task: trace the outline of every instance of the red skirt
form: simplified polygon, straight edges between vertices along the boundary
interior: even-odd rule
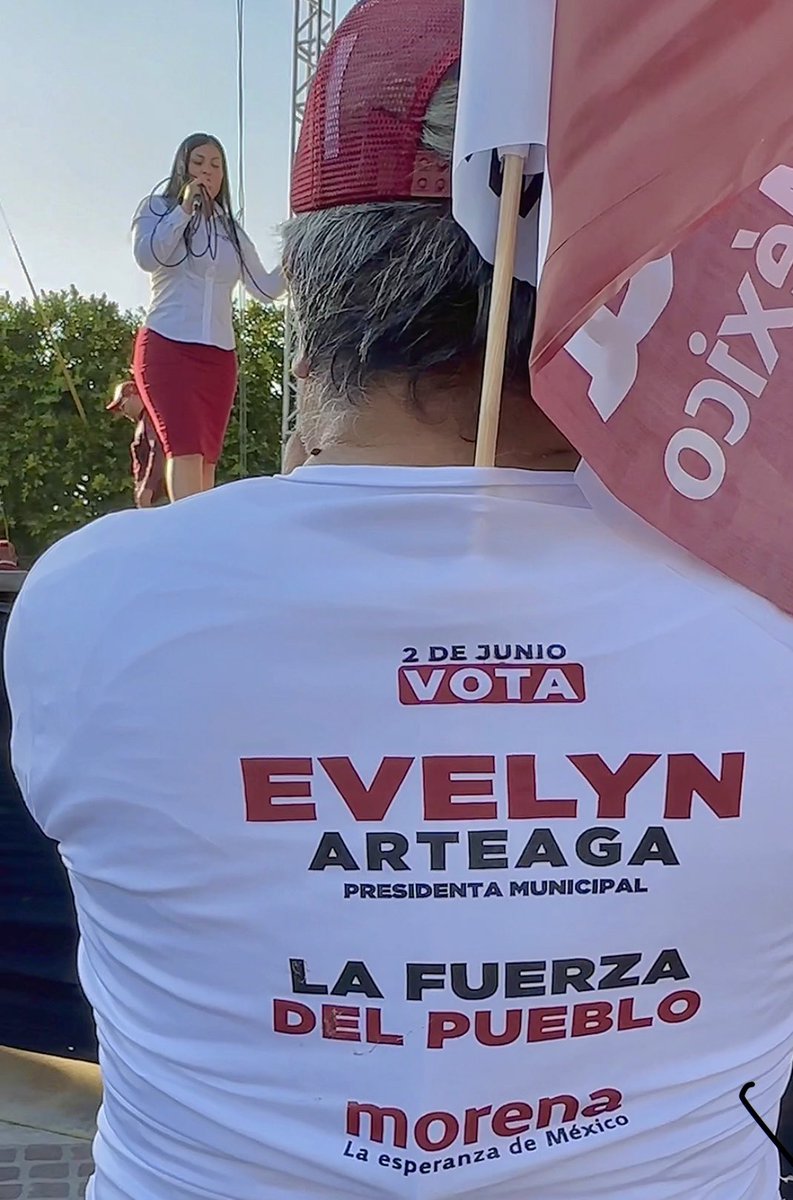
[[[171,340],[150,329],[142,328],[137,335],[134,354],[134,377],[145,407],[155,427],[167,457],[201,455],[207,463],[214,464],[220,457],[236,391],[237,379],[237,361],[235,352],[212,346]]]

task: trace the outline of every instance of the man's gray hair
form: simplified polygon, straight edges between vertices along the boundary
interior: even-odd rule
[[[406,375],[414,386],[425,372],[441,368],[451,372],[478,364],[483,356],[493,271],[452,216],[449,203],[416,201],[340,207],[295,217],[284,228],[284,266],[290,283],[303,354],[326,399],[360,396],[373,376]],[[423,139],[425,146],[451,162],[459,84],[450,77],[439,88],[427,113]],[[515,283],[507,370],[527,374],[534,313],[534,289],[527,284]]]

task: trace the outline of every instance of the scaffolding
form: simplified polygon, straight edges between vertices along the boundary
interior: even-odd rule
[[[336,26],[337,14],[337,0],[294,0],[294,17],[290,164],[294,159],[310,87],[322,52],[327,45]],[[295,389],[291,368],[296,342],[296,334],[291,305],[287,300],[285,315],[282,431],[282,454],[290,434],[295,407]]]

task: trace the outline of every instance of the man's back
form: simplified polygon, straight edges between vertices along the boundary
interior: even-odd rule
[[[35,570],[12,622],[7,655],[18,773],[35,816],[63,848],[81,914],[81,976],[98,1016],[106,1094],[96,1158],[95,1200],[230,1200],[479,1194],[514,1200],[755,1200],[776,1194],[777,1154],[739,1104],[740,1086],[755,1080],[751,1100],[773,1128],[793,1055],[793,919],[785,892],[793,818],[787,790],[793,759],[787,720],[793,700],[790,622],[637,526],[617,532],[591,511],[571,477],[499,471],[316,467],[284,479],[251,481],[159,512],[114,516],[58,546]],[[56,606],[73,614],[71,645],[50,633]]]

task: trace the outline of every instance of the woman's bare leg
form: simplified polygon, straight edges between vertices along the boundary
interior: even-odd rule
[[[177,456],[168,459],[166,463],[166,484],[170,500],[175,501],[199,493],[204,490],[204,460],[202,456],[197,454]]]
[[[211,490],[215,485],[215,480],[216,464],[203,460],[203,491]]]

